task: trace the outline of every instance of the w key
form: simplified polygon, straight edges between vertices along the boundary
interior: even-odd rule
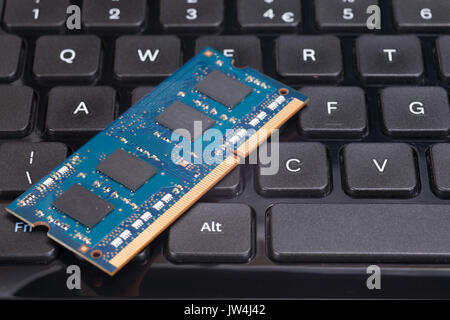
[[[414,151],[409,145],[402,143],[352,143],[344,147],[343,152],[344,186],[347,193],[352,196],[357,197],[375,197],[398,198],[406,198],[413,197],[418,192],[419,184],[415,159]]]
[[[33,143],[10,142],[0,145],[0,194],[7,196],[15,196],[29,189],[33,184],[37,182],[66,158],[67,152],[67,147],[63,144],[54,142],[42,143]]]

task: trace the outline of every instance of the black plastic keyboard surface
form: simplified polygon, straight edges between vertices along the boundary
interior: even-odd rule
[[[350,297],[369,298],[450,297],[450,253],[448,203],[450,196],[449,90],[450,86],[450,11],[448,0],[341,1],[337,0],[169,0],[84,0],[0,0],[0,223],[0,297],[83,297],[218,298],[295,298]],[[280,171],[274,176],[260,175],[264,164],[246,164],[235,170],[201,200],[202,204],[196,207],[113,278],[85,263],[45,236],[45,230],[38,228],[32,231],[4,211],[4,206],[52,167],[80,146],[201,49],[206,44],[234,57],[238,66],[250,65],[312,97],[308,107],[284,126],[280,134]],[[66,30],[66,9],[72,3],[82,8],[82,30]],[[365,25],[367,5],[378,4],[382,12],[381,30],[368,30]],[[382,269],[382,290],[368,290],[366,268],[374,263]],[[68,290],[66,268],[70,265],[80,265],[82,273],[82,290]]]

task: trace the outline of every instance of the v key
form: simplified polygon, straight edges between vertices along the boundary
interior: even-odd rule
[[[384,172],[388,161],[388,159],[384,159],[383,163],[380,165],[378,161],[376,159],[372,159],[372,160],[376,167],[379,172],[382,173]]]

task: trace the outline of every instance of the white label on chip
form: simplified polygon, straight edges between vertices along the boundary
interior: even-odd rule
[[[142,220],[138,219],[132,224],[132,227],[135,229],[139,229],[144,224]]]
[[[281,104],[287,100],[282,96],[279,96],[275,101],[279,104]]]
[[[116,248],[117,248],[123,243],[122,239],[118,237],[119,238],[115,238],[111,243],[111,245],[115,247]]]
[[[146,211],[141,217],[141,219],[145,221],[146,223],[152,216],[152,214],[150,212]]]
[[[272,102],[272,103],[268,105],[268,107],[270,110],[274,110],[278,107],[278,103],[276,102]]]
[[[153,205],[153,207],[154,209],[159,211],[160,210],[164,207],[164,203],[161,201],[159,201]]]
[[[128,230],[126,230],[124,231],[118,236],[124,240],[128,239],[131,235],[131,232]]]

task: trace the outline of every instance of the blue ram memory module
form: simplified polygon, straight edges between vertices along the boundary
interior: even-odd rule
[[[111,275],[119,270],[244,159],[248,154],[305,105],[307,97],[250,68],[234,68],[231,59],[212,49],[206,48],[73,154],[55,169],[8,206],[7,211],[33,226],[44,225],[48,228],[48,236]]]

